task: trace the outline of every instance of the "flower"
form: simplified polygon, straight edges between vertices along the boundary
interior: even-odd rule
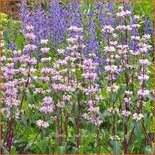
[[[51,97],[45,97],[43,100],[43,105],[48,105],[52,104],[53,101]]]
[[[138,76],[138,79],[141,81],[147,81],[149,78],[149,76],[145,74],[140,74],[142,75]]]
[[[65,50],[63,49],[57,49],[57,52],[60,54],[64,54]]]
[[[30,31],[34,29],[34,26],[30,25],[26,25],[25,29],[28,31]]]
[[[41,48],[42,53],[48,53],[50,49],[50,48],[43,47],[45,48]]]
[[[139,121],[144,117],[143,114],[139,113],[141,114],[134,113],[136,114],[133,114],[133,121],[134,119],[137,123]]]
[[[41,41],[40,41],[42,45],[47,44],[48,43],[48,39],[41,39]]]
[[[83,28],[79,28],[76,26],[71,26],[67,29],[70,31],[78,32],[82,32],[83,30]]]
[[[144,66],[147,66],[151,63],[146,59],[141,59],[143,60],[139,60],[140,64]]]
[[[149,96],[149,90],[145,89],[144,90],[140,89],[138,92],[138,95],[142,97],[146,97]]]
[[[129,117],[131,114],[131,112],[126,110],[123,110],[122,112],[122,116]]]
[[[109,66],[105,66],[105,71],[112,73],[116,72],[117,74],[118,70],[117,66],[113,65],[107,65]]]
[[[24,46],[24,50],[29,51],[33,51],[38,48],[37,47],[37,46],[32,44],[28,44]]]
[[[103,27],[102,32],[107,33],[111,33],[115,30],[114,29],[111,25],[107,25]]]
[[[107,92],[116,92],[119,88],[119,86],[115,84],[114,84],[111,86],[107,87]]]
[[[25,36],[25,38],[31,40],[35,40],[36,36],[32,33],[26,33]]]
[[[38,127],[43,128],[48,128],[49,127],[49,123],[42,120],[37,120],[36,123]]]

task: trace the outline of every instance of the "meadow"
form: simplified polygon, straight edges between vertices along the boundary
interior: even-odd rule
[[[47,2],[35,2],[21,2],[17,4],[20,8],[19,19],[15,20],[5,14],[1,13],[2,21],[2,37],[1,46],[3,47],[1,61],[1,81],[2,89],[1,93],[2,101],[1,110],[2,138],[1,145],[3,154],[94,154],[98,153],[111,154],[154,154],[154,118],[153,114],[154,110],[153,102],[154,98],[153,93],[154,68],[153,63],[154,59],[153,48],[153,1],[135,2],[124,2],[102,1],[98,2],[84,1],[64,2],[66,1]]]

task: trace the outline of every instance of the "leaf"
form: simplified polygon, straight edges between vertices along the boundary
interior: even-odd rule
[[[60,146],[60,154],[65,154],[66,148],[65,146]]]
[[[142,130],[141,126],[139,122],[137,122],[135,126],[135,132],[134,132],[137,140],[139,144],[140,144],[144,135],[142,132]]]
[[[32,146],[32,142],[29,142],[24,149],[24,152],[30,148]]]
[[[25,117],[25,116],[22,115],[21,118],[22,121],[25,126],[27,126],[27,121]]]
[[[122,88],[119,90],[117,95],[116,96],[114,103],[116,103],[119,97],[122,96],[122,95],[124,92],[126,88],[126,86],[122,86],[124,87],[120,87]]]
[[[112,141],[111,144],[112,142],[112,146],[113,154],[120,154],[120,142],[118,141]]]
[[[146,154],[154,154],[154,149],[149,146],[146,146],[144,152]]]
[[[81,154],[85,153],[84,152],[84,146],[82,145],[80,145],[79,152]]]
[[[10,154],[15,154],[16,152],[16,148],[14,147],[12,147],[10,151]]]

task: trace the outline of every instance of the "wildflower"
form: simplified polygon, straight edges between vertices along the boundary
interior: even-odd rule
[[[117,66],[113,65],[107,65],[109,66],[105,66],[105,71],[112,73],[116,72],[116,74],[118,70]]]
[[[83,30],[83,28],[79,28],[76,26],[71,26],[67,29],[70,31],[77,32],[82,32]]]
[[[48,128],[49,127],[49,123],[42,120],[37,120],[36,123],[38,127],[43,128]]]
[[[24,28],[28,31],[30,31],[34,29],[34,26],[30,25],[28,25]]]
[[[45,97],[43,100],[43,105],[48,105],[52,104],[53,101],[51,97]]]
[[[147,66],[151,63],[146,59],[141,59],[143,60],[139,60],[140,64],[144,66]]]
[[[33,51],[38,48],[37,47],[37,46],[32,44],[28,44],[24,46],[24,50],[29,51]]]
[[[129,117],[131,114],[131,112],[126,110],[123,110],[122,112],[122,116]]]
[[[104,51],[107,52],[115,52],[117,50],[112,46],[106,46],[105,48],[104,46]]]
[[[43,47],[45,48],[41,48],[42,53],[48,53],[50,49],[51,48],[47,48]]]
[[[144,90],[140,89],[138,92],[138,95],[142,97],[146,97],[149,96],[149,90],[145,89]]]
[[[46,39],[41,39],[41,41],[40,41],[42,45],[49,43],[48,42],[48,40]]]
[[[145,74],[143,75],[142,73],[139,77],[138,75],[138,79],[141,81],[147,81],[149,78],[149,76]]]
[[[41,112],[46,114],[50,113],[49,114],[53,112],[54,110],[53,106],[51,105],[49,106],[43,106],[39,109],[40,111]]]
[[[119,89],[118,85],[114,84],[111,86],[107,87],[107,92],[115,92]]]
[[[139,113],[141,114],[134,113],[136,114],[133,114],[133,121],[134,119],[137,123],[139,121],[144,117],[143,114]]]
[[[102,32],[107,33],[111,33],[115,30],[114,29],[111,25],[107,25],[103,27]]]
[[[88,114],[86,113],[85,112],[82,116],[83,119],[87,120],[88,118]]]
[[[65,50],[63,49],[57,49],[57,52],[60,54],[64,54]]]
[[[30,40],[34,41],[36,37],[33,33],[26,33],[25,36],[25,38]]]

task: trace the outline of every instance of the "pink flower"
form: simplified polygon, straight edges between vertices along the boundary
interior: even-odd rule
[[[25,38],[31,40],[35,40],[36,36],[32,33],[26,33],[25,36]]]
[[[149,95],[149,90],[146,89],[142,90],[142,89],[138,91],[138,95],[144,97],[150,96]]]
[[[111,33],[115,30],[114,29],[111,25],[107,25],[103,27],[102,32],[107,33]]]
[[[49,127],[49,123],[42,120],[37,120],[36,123],[38,127],[45,128]]]
[[[50,49],[50,48],[43,47],[45,48],[41,48],[42,53],[48,53]]]
[[[88,119],[88,117],[87,113],[85,113],[82,115],[83,119]]]
[[[94,115],[91,119],[91,121],[95,126],[96,124],[96,126],[101,124],[100,118],[95,116]]]
[[[30,31],[34,29],[35,28],[31,25],[28,25],[24,28],[28,31]]]
[[[126,110],[123,110],[122,112],[122,116],[129,117],[131,114],[131,112]]]
[[[45,113],[46,114],[54,112],[53,111],[53,106],[43,106],[40,108],[40,112]]]
[[[37,46],[32,44],[28,44],[24,46],[24,50],[29,51],[34,51],[37,47]]]
[[[51,97],[45,97],[43,100],[43,105],[49,105],[53,103],[53,101]]]

